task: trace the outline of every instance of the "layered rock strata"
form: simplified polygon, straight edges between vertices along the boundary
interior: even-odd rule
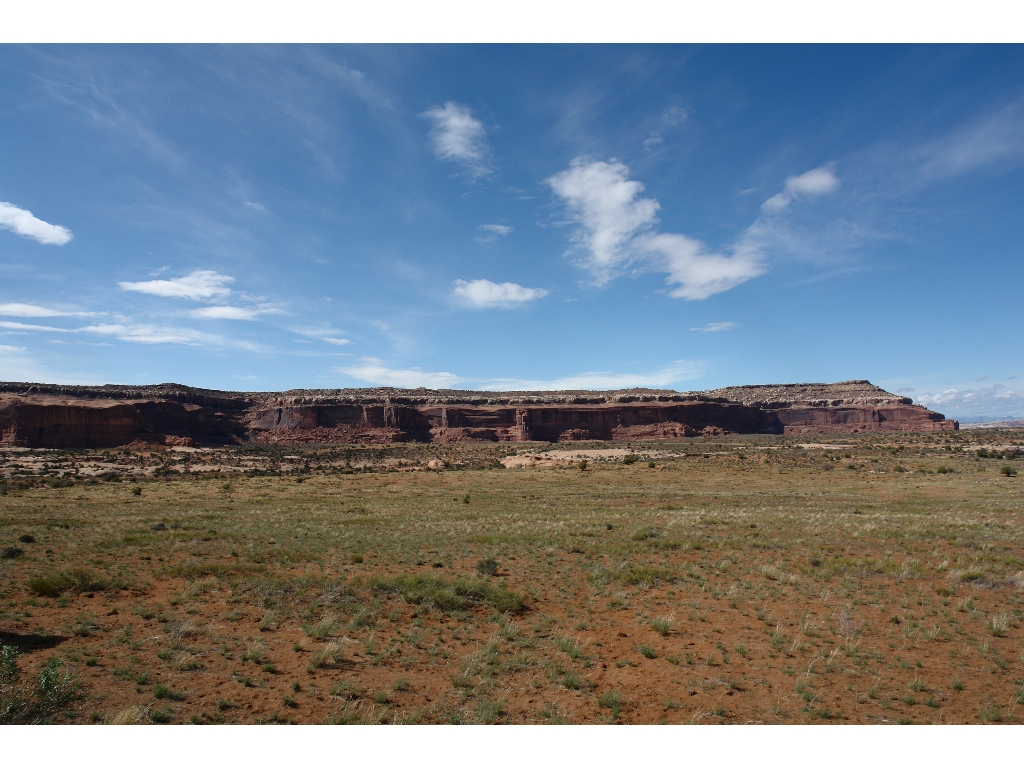
[[[939,431],[959,428],[955,422],[862,380],[833,384],[771,385],[729,388],[695,393],[642,389],[612,391],[504,392],[377,388],[330,390],[296,390],[279,393],[218,392],[175,385],[79,387],[35,384],[0,384],[0,446],[67,448],[113,447],[138,442],[171,445],[223,445],[249,442],[284,443],[497,442],[673,439],[728,433],[802,433],[885,431]]]

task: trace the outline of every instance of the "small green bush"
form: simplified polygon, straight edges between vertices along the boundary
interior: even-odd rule
[[[1017,470],[1014,468],[1007,465],[1001,467],[1000,472],[1003,476],[1009,477],[1013,477],[1017,475]]]
[[[629,454],[623,457],[623,464],[630,465],[638,461],[639,457],[633,454]]]
[[[401,594],[406,601],[413,604],[425,604],[444,612],[462,610],[475,602],[487,603],[500,613],[519,613],[525,609],[525,601],[523,596],[502,586],[480,579],[462,577],[451,580],[431,575],[419,575],[402,574],[393,576],[377,576],[368,580],[367,585],[373,590]]]
[[[36,674],[30,685],[19,684],[20,672],[17,664],[18,650],[12,646],[0,644],[0,724],[35,724],[52,722],[53,718],[63,712],[79,697],[80,683],[63,666],[57,657],[51,657]]]
[[[479,575],[488,577],[493,576],[498,572],[498,562],[493,557],[489,557],[479,561],[476,565],[476,570]]]
[[[86,569],[79,568],[38,575],[29,579],[27,584],[29,591],[38,596],[45,597],[56,597],[67,592],[91,592],[124,589],[124,583],[117,579],[104,578]]]

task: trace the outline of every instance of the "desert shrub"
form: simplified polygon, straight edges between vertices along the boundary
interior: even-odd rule
[[[652,566],[631,566],[617,572],[614,577],[622,583],[628,585],[650,585],[659,582],[672,582],[675,578],[675,572],[667,568]]]
[[[498,570],[498,563],[492,556],[479,561],[476,566],[476,572],[482,576],[494,576]]]
[[[22,556],[24,552],[21,548],[15,547],[7,547],[0,552],[0,559],[16,559]]]
[[[607,708],[611,710],[613,717],[618,717],[622,704],[621,696],[618,691],[613,690],[598,695],[598,706],[602,708]]]
[[[1017,475],[1017,470],[1007,465],[1001,467],[1000,472],[1003,476],[1012,477]]]
[[[941,474],[950,474],[955,471],[951,468],[940,465],[936,470],[936,473]]]
[[[371,578],[366,584],[373,590],[400,594],[407,602],[418,605],[424,604],[445,612],[461,610],[475,601],[489,604],[500,613],[518,613],[526,609],[523,596],[502,586],[480,579],[462,577],[451,580],[432,575],[420,575],[400,574],[393,576],[380,576]]]
[[[662,636],[667,636],[671,631],[674,619],[671,617],[662,617],[652,620],[652,628]]]
[[[631,537],[633,541],[643,541],[651,539],[659,539],[662,535],[661,530],[655,527],[649,527],[636,531]]]
[[[31,684],[21,684],[17,662],[18,650],[12,646],[0,644],[0,724],[29,724],[50,722],[54,716],[65,710],[78,698],[80,684],[62,665],[57,657],[51,657],[36,674]]]
[[[117,579],[104,578],[86,569],[72,569],[36,575],[28,580],[28,590],[37,596],[48,597],[56,597],[67,592],[85,592],[102,591],[124,589],[124,583]]]
[[[35,538],[30,534],[24,534],[19,537],[19,543],[35,543]]]
[[[634,463],[638,461],[639,457],[633,454],[629,454],[623,457],[623,463],[629,465]]]

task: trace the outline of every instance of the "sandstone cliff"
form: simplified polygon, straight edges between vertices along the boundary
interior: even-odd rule
[[[329,390],[294,390],[277,393],[220,392],[176,385],[83,387],[10,383],[0,384],[0,445],[63,448],[112,447],[138,441],[168,444],[201,444],[322,442],[359,443],[415,442],[639,440],[668,439],[726,433],[794,433],[884,431],[939,431],[959,428],[955,422],[862,380],[831,384],[763,385],[690,393],[644,389],[608,391],[506,392],[377,388]]]

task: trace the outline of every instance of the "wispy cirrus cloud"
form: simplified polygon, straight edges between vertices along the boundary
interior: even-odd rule
[[[643,147],[645,151],[650,151],[664,142],[664,134],[669,131],[673,130],[687,120],[689,116],[685,109],[678,106],[672,106],[660,117],[658,128],[645,139],[643,143]]]
[[[333,369],[334,371],[374,385],[407,388],[421,387],[447,390],[461,384],[467,389],[490,391],[587,390],[627,389],[636,387],[668,388],[677,383],[701,377],[706,367],[701,361],[678,360],[660,370],[646,373],[589,372],[548,380],[532,380],[513,378],[470,378],[447,372],[430,372],[417,368],[394,369],[387,366],[381,359],[363,357],[358,364]]]
[[[19,317],[85,317],[96,316],[103,313],[79,311],[63,311],[36,305],[20,303],[6,303],[0,305],[0,316]]]
[[[507,282],[499,284],[483,279],[469,281],[461,280],[454,281],[453,296],[465,305],[474,308],[508,308],[526,303],[546,296],[549,292],[544,289],[524,287],[515,283]]]
[[[920,161],[920,172],[929,181],[957,176],[987,166],[1002,167],[1006,168],[1019,166],[1024,160],[1024,102],[1019,101],[992,110],[948,134],[925,145],[912,154]]]
[[[724,322],[714,322],[698,327],[692,327],[688,330],[696,332],[721,332],[731,330],[738,327],[738,323],[726,321]]]
[[[387,367],[382,360],[370,357],[364,357],[356,365],[339,367],[332,370],[374,385],[407,388],[423,387],[437,389],[447,389],[466,380],[461,377],[448,372],[427,372],[419,368],[395,369]]]
[[[513,227],[499,224],[484,224],[477,227],[478,234],[476,240],[482,243],[488,243],[496,241],[500,237],[505,237],[513,231]]]
[[[289,329],[294,333],[309,338],[315,339],[336,346],[347,346],[352,344],[352,341],[344,337],[344,332],[335,329],[328,325],[324,325],[313,327],[293,327]]]
[[[421,114],[432,123],[430,138],[436,156],[442,160],[456,162],[463,166],[471,178],[475,179],[491,174],[488,162],[489,149],[486,140],[486,131],[482,123],[474,117],[468,107],[449,101],[442,107],[436,106]]]
[[[589,372],[548,380],[496,379],[488,381],[474,388],[499,391],[591,390],[627,389],[632,388],[670,388],[679,382],[699,378],[705,372],[705,364],[699,361],[678,360],[659,370],[645,373]]]
[[[118,286],[123,290],[136,292],[163,297],[198,300],[221,299],[231,295],[232,291],[226,285],[235,282],[235,278],[209,270],[196,270],[182,277],[163,280],[153,280],[138,282],[118,282]]]
[[[75,329],[76,332],[89,333],[115,338],[121,341],[145,344],[179,344],[193,346],[219,348],[236,348],[251,351],[262,351],[262,347],[257,344],[186,328],[182,328],[130,323],[115,323],[113,324],[98,324]]]
[[[6,229],[16,234],[36,241],[42,244],[53,245],[63,245],[70,241],[73,236],[71,230],[65,227],[51,224],[36,217],[29,211],[7,202],[0,202],[0,229]]]
[[[71,330],[57,327],[40,325],[9,321],[0,321],[0,328],[16,331],[40,331],[66,333],[71,332]]]
[[[228,305],[215,305],[189,311],[188,316],[199,319],[254,321],[264,314],[276,314],[282,311],[272,306],[241,307]]]

